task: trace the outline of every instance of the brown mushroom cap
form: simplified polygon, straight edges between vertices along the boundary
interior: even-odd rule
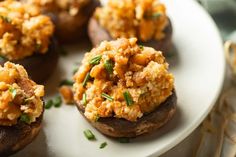
[[[102,41],[106,40],[108,41],[113,40],[109,33],[102,27],[94,17],[90,18],[88,26],[88,34],[93,46],[95,46],[99,45]],[[155,40],[154,39],[147,42],[139,42],[139,44],[150,47],[152,47],[157,50],[163,51],[163,53],[165,56],[171,51],[172,47],[172,36],[173,30],[172,25],[170,20],[169,18],[169,23],[164,32],[166,33],[165,38],[159,41]]]
[[[58,46],[55,40],[52,40],[52,42],[49,47],[48,52],[44,54],[33,54],[33,55],[19,60],[15,60],[11,61],[11,62],[22,65],[26,70],[28,73],[29,77],[37,83],[41,83],[46,81],[50,76],[53,72],[57,65],[59,56],[59,52]],[[3,64],[9,60],[6,59],[2,59],[4,60],[0,60],[0,65],[5,65]]]
[[[13,154],[22,149],[33,141],[38,134],[41,128],[41,124],[43,116],[43,112],[40,117],[35,120],[37,121],[30,124],[28,124],[19,121],[16,125],[10,126],[0,126],[0,156],[3,157]]]
[[[161,127],[169,121],[173,116],[176,110],[177,97],[175,91],[173,91],[173,94],[167,98],[168,99],[164,102],[152,112],[142,116],[142,117],[135,122],[131,122],[127,120],[119,118],[112,117],[106,118],[99,118],[98,121],[94,122],[89,121],[94,127],[102,133],[108,136],[115,137],[134,137],[154,131]],[[80,104],[77,104],[77,107],[82,115],[86,118],[84,115],[84,108],[82,108]]]

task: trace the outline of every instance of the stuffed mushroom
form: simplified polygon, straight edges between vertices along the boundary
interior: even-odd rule
[[[174,76],[168,72],[168,64],[166,63],[161,51],[157,51],[153,48],[141,46],[137,44],[137,38],[132,38],[128,39],[124,38],[113,41],[104,41],[97,47],[86,53],[81,65],[74,77],[75,82],[73,86],[75,100],[78,108],[82,115],[97,129],[106,135],[114,137],[135,137],[142,134],[151,132],[159,128],[169,121],[173,116],[176,110],[176,105],[177,99],[174,87]]]
[[[58,39],[61,43],[69,43],[74,42],[80,39],[84,36],[86,35],[87,24],[90,16],[91,16],[96,6],[98,6],[98,0],[20,0],[23,2],[33,4],[41,8],[42,13],[47,15],[51,17],[54,22],[56,26],[56,35]]]
[[[35,6],[21,3],[16,1],[10,0],[7,0],[0,2],[0,54],[1,58],[0,63],[2,65],[7,61],[9,61],[20,64],[24,66],[28,72],[30,77],[37,82],[42,82],[46,80],[51,74],[55,68],[57,64],[58,58],[58,51],[56,43],[53,37],[54,30],[54,26],[51,20],[48,16],[42,15],[39,8]]]
[[[34,138],[38,135],[39,131],[40,131],[44,108],[44,104],[42,98],[44,95],[44,86],[38,85],[28,77],[28,75],[23,66],[9,62],[8,62],[3,65],[5,66],[0,66],[0,156],[7,156],[12,154],[22,149],[27,145],[32,142]]]
[[[166,9],[165,5],[159,2],[159,0],[108,0],[107,4],[103,6],[97,8],[89,22],[88,29],[88,33],[91,40],[94,46],[105,40],[110,40],[119,38],[123,37],[127,38],[134,37],[138,38],[140,44],[145,46],[149,46],[159,50],[163,51],[164,54],[169,53],[172,47],[172,27],[171,22],[166,13]]]

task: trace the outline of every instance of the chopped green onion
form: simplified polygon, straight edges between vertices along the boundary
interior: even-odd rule
[[[29,115],[28,115],[24,113],[20,116],[20,121],[21,121],[25,123],[29,124],[31,120],[30,119]]]
[[[129,143],[130,142],[129,139],[130,138],[122,137],[120,139],[119,137],[119,142],[122,143]]]
[[[100,149],[101,149],[105,148],[107,145],[106,141],[105,143],[104,141],[102,144],[101,142]]]
[[[87,97],[86,99],[87,96],[85,92],[82,97],[82,101],[83,105],[86,105],[87,103]]]
[[[128,91],[125,91],[123,94],[125,100],[127,105],[128,106],[132,105],[134,103],[130,94]]]
[[[12,20],[7,17],[4,16],[0,16],[0,17],[3,21],[7,23],[11,23]]]
[[[35,45],[36,49],[37,52],[41,47],[41,44],[36,43],[36,47]]]
[[[84,88],[91,77],[90,74],[90,72],[88,72],[85,77],[84,81],[83,82],[83,86]]]
[[[144,50],[144,46],[143,45],[139,45],[139,48],[142,50]]]
[[[75,74],[78,70],[78,68],[74,68],[72,73]]]
[[[53,101],[54,107],[60,107],[62,103],[61,97],[60,96],[56,96],[58,97],[55,97]]]
[[[95,65],[99,64],[102,57],[102,55],[97,55],[99,56],[96,56],[89,61],[89,62],[91,65]]]
[[[62,80],[59,86],[68,85],[66,86],[71,86],[75,83],[71,80]]]
[[[114,62],[111,60],[106,60],[104,64],[104,66],[106,70],[109,74],[112,74],[113,72]]]
[[[53,105],[53,100],[48,100],[45,105],[45,109],[50,109]]]
[[[95,123],[96,122],[99,120],[100,116],[98,115],[96,115]]]
[[[6,59],[4,56],[0,56],[0,60],[3,61],[7,60]]]
[[[152,18],[155,19],[159,18],[162,14],[160,13],[154,13],[153,15],[152,13]]]
[[[96,139],[93,133],[88,129],[84,131],[84,133],[85,137],[89,140],[95,140]]]
[[[102,97],[108,99],[106,100],[113,101],[114,100],[111,96],[105,93],[102,93],[101,95]]]
[[[14,99],[17,94],[17,93],[16,89],[15,89],[11,87],[9,89],[10,93],[11,92],[13,99]]]

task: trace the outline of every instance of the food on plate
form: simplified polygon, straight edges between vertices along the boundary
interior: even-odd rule
[[[169,53],[172,47],[172,27],[171,22],[166,13],[166,9],[165,5],[159,2],[159,0],[109,0],[104,6],[98,7],[91,18],[89,22],[88,29],[88,33],[91,40],[94,46],[105,40],[110,40],[119,38],[124,37],[124,38],[137,37],[141,45],[153,47],[158,50],[162,50],[164,54]]]
[[[33,4],[39,6],[41,9],[42,13],[49,15],[53,20],[56,26],[56,35],[61,43],[68,43],[81,39],[82,36],[86,35],[87,24],[90,16],[91,16],[96,6],[98,6],[98,0],[21,0],[21,1]]]
[[[0,156],[7,156],[12,154],[22,149],[27,145],[33,141],[40,131],[44,108],[44,103],[42,99],[44,95],[44,86],[38,85],[33,81],[29,78],[27,73],[23,66],[9,62],[5,62],[4,66],[0,66]]]
[[[124,38],[121,38],[110,42],[106,41],[102,42],[99,46],[86,53],[82,61],[82,64],[74,76],[74,86],[73,84],[74,99],[81,114],[97,129],[104,134],[113,137],[135,137],[142,134],[150,132],[159,128],[169,121],[173,116],[176,110],[176,103],[177,99],[174,86],[174,76],[168,72],[168,64],[166,63],[161,51],[157,51],[152,48],[138,45],[136,37],[128,39]]]
[[[58,51],[55,40],[53,40],[54,26],[51,20],[48,16],[42,15],[41,16],[40,9],[35,6],[28,4],[23,4],[19,2],[11,0],[7,0],[0,2],[0,54],[1,58],[0,63],[2,65],[7,61],[9,61],[23,65],[26,69],[32,79],[37,82],[42,82],[46,80],[51,74],[55,68],[57,64],[58,58]]]

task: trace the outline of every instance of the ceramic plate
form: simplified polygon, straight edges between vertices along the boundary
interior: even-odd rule
[[[172,120],[165,126],[153,134],[139,137],[126,144],[122,144],[115,140],[107,137],[101,134],[87,123],[74,106],[63,105],[59,108],[54,108],[45,111],[43,128],[41,132],[34,142],[16,155],[15,157],[68,157],[121,157],[134,157],[157,156],[165,152],[170,149],[181,141],[193,131],[201,122],[206,116],[215,102],[221,89],[224,75],[225,64],[223,54],[222,42],[215,24],[208,14],[193,0],[164,0],[167,6],[167,10],[174,27],[174,33],[173,40],[178,53],[171,58],[170,70],[174,73],[178,100],[178,105],[177,112]],[[48,95],[47,98],[55,96],[57,92],[57,87],[61,79],[72,77],[72,70],[76,67],[76,63],[80,62],[83,56],[84,52],[88,51],[92,47],[85,41],[76,45],[68,47],[69,55],[61,57],[58,68],[47,84],[46,90]],[[86,129],[90,129],[95,135],[98,140],[90,142],[84,137],[83,132]],[[108,145],[103,149],[99,149],[100,144],[106,141]]]

